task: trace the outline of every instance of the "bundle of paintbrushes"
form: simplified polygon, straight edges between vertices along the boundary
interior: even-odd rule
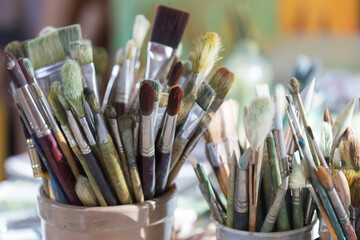
[[[41,32],[39,37],[21,43],[15,42],[8,45],[5,52],[5,63],[12,79],[11,90],[23,123],[35,177],[44,176],[44,189],[48,196],[60,202],[78,205],[97,206],[138,203],[161,195],[174,184],[175,179],[184,163],[204,133],[213,115],[219,108],[234,82],[234,74],[224,67],[218,68],[211,77],[207,77],[220,57],[221,41],[216,33],[208,33],[198,39],[190,60],[183,63],[177,59],[180,55],[178,47],[189,18],[189,13],[159,5],[157,9],[147,50],[147,59],[144,72],[139,60],[140,51],[151,23],[142,15],[136,16],[132,38],[127,43],[125,48],[117,51],[110,78],[107,83],[103,99],[100,99],[99,90],[101,79],[98,73],[102,73],[106,66],[96,67],[103,64],[95,63],[95,52],[89,40],[82,39],[80,25],[74,25],[58,29],[46,28]],[[235,144],[237,140],[229,139]]]
[[[233,142],[223,140],[229,138],[236,131],[227,131],[223,128],[219,130],[223,120],[232,127],[231,115],[226,117],[222,112],[231,112],[230,104],[224,104],[215,115],[207,131],[207,146],[209,162],[220,187],[220,193],[207,176],[201,164],[195,158],[191,159],[196,175],[200,183],[200,189],[205,199],[209,205],[212,216],[216,221],[230,228],[252,232],[279,232],[302,228],[313,223],[315,218],[314,213],[315,209],[323,224],[320,228],[320,236],[325,239],[357,239],[355,232],[355,224],[360,225],[354,209],[359,207],[359,196],[356,192],[360,183],[357,178],[359,174],[360,144],[349,126],[355,105],[355,100],[351,101],[338,116],[333,125],[329,111],[325,111],[320,147],[316,142],[312,130],[307,121],[307,115],[310,109],[311,99],[314,92],[315,80],[308,84],[301,92],[297,79],[291,78],[290,87],[296,99],[296,104],[292,102],[292,96],[287,96],[288,105],[285,109],[287,128],[283,128],[283,118],[279,104],[280,99],[275,98],[271,99],[268,87],[261,85],[256,88],[257,97],[245,111],[244,118],[245,129],[249,147],[243,148]],[[237,157],[239,149],[243,149],[241,157]],[[223,204],[222,193],[227,200],[227,204]],[[342,170],[335,170],[342,166]]]

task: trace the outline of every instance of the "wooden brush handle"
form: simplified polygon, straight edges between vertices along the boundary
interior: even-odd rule
[[[334,240],[338,240],[338,237],[334,228],[323,206],[318,206],[319,212],[320,210],[321,215],[325,222],[331,235]]]
[[[163,153],[156,151],[156,179],[155,196],[160,196],[164,191],[166,187],[167,180],[168,178],[170,165],[171,157],[171,153]]]
[[[54,172],[70,204],[77,205],[82,205],[76,194],[75,189],[75,178],[71,171],[71,170],[59,148],[57,144],[55,139],[51,133],[47,135],[37,139],[38,140],[45,155],[50,164],[51,167]]]
[[[167,180],[166,189],[170,188],[173,185],[176,178],[181,169],[185,162],[186,161],[178,161],[174,166],[170,172]]]
[[[154,197],[155,193],[155,156],[147,157],[140,155],[139,158],[140,174],[143,190],[145,200],[150,200]]]
[[[171,172],[173,168],[179,160],[185,148],[185,145],[180,144],[176,138],[173,144],[172,151],[170,170]]]

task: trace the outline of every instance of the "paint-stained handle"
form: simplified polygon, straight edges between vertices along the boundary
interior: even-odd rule
[[[180,144],[178,140],[176,138],[173,144],[172,151],[170,170],[171,172],[173,168],[179,160],[185,148],[185,145]]]
[[[131,180],[130,176],[129,169],[125,152],[121,151],[123,152],[118,151],[119,155],[121,167],[122,168],[126,183],[130,192],[131,196],[134,196]]]
[[[164,191],[166,187],[167,180],[168,178],[170,165],[171,157],[171,153],[162,153],[158,151],[156,151],[156,179],[155,196],[160,196]]]
[[[145,200],[150,200],[154,197],[155,193],[155,156],[147,157],[140,155],[139,157],[139,161],[140,169],[139,169],[143,190]]]

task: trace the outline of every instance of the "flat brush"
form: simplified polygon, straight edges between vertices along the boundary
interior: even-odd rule
[[[135,60],[137,61],[140,55],[141,49],[151,24],[145,16],[140,14],[135,16],[135,21],[133,27],[132,38],[135,42],[136,50]]]
[[[100,110],[96,97],[94,93],[91,89],[86,87],[84,90],[84,94],[85,98],[89,105],[94,115],[96,128],[96,136],[98,140],[103,162],[107,173],[114,189],[121,204],[131,204],[132,202],[131,196],[129,192],[121,166],[120,159],[113,142],[108,131],[101,115],[100,114]]]
[[[5,47],[4,50],[10,52],[16,58],[26,57],[24,52],[22,48],[22,45],[20,41],[11,41],[13,42],[9,42]]]
[[[326,108],[324,110],[323,117],[323,121],[329,123],[331,127],[333,125],[333,121],[329,110]]]
[[[186,145],[195,131],[201,120],[205,115],[214,100],[215,96],[215,92],[208,84],[200,90],[199,94],[188,115],[185,121],[177,132],[176,134],[176,138],[173,145],[173,150],[171,160],[171,169],[180,158],[183,151]]]
[[[154,96],[154,91],[150,83],[146,82],[141,85],[139,97],[140,107],[140,142],[139,157],[140,173],[144,194],[145,200],[149,200],[152,199],[155,193],[155,152],[154,141],[155,143],[154,134],[153,112]]]
[[[175,135],[177,115],[180,108],[180,103],[183,96],[183,90],[180,86],[176,86],[171,88],[169,94],[169,98],[163,125],[161,133],[159,139],[157,143],[155,155],[156,163],[156,180],[155,195],[160,196],[164,192],[166,185],[170,168],[171,155],[172,151],[172,147]]]
[[[132,123],[132,121],[128,114],[127,116],[125,113],[125,115],[121,115],[118,119],[119,128],[122,142],[126,143],[125,145],[124,143],[124,148],[126,155],[130,175],[131,183],[135,197],[135,202],[140,203],[144,201],[144,195],[142,187],[139,173],[137,165],[134,151],[133,140],[133,135],[131,127]]]
[[[180,42],[189,18],[190,14],[186,12],[161,5],[158,5],[157,7],[150,39],[147,49],[147,61],[145,75],[144,79],[162,80],[165,76],[168,71],[176,50]]]
[[[168,81],[164,89],[163,88],[163,92],[169,92],[170,88],[177,85],[179,81],[183,71],[183,63],[182,65],[181,61],[177,61],[172,67],[169,72],[168,77]]]
[[[95,187],[94,189],[98,199],[101,206],[116,205],[117,201],[116,197],[112,191],[108,182],[94,153],[91,149],[82,132],[80,128],[79,124],[76,119],[70,108],[70,105],[65,98],[61,84],[55,82],[54,84],[59,86],[54,86],[54,90],[56,90],[56,94],[59,101],[64,109],[65,110],[70,128],[77,143],[83,157],[84,161],[80,157],[79,159],[87,175]],[[97,188],[100,189],[101,195],[96,190]],[[96,181],[98,187],[94,184]],[[92,181],[93,178],[95,181]]]
[[[76,205],[80,205],[81,203],[77,196],[74,188],[75,184],[75,179],[58,146],[55,139],[36,105],[30,93],[30,88],[26,81],[22,71],[21,70],[19,65],[14,57],[10,53],[5,51],[4,54],[6,67],[16,87],[21,104],[26,116],[33,128],[39,142],[50,164],[70,203]]]

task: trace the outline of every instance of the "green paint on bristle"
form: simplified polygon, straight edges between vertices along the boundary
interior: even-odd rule
[[[79,24],[73,24],[75,25],[70,25],[65,27],[59,28],[57,30],[61,44],[66,56],[70,56],[70,43],[76,41],[81,40],[82,38],[81,28]]]
[[[17,41],[13,41],[11,42],[6,45],[4,50],[9,52],[14,55],[15,58],[25,57],[23,50],[21,46],[21,42]]]
[[[65,111],[64,110],[62,105],[58,99],[56,90],[57,86],[52,85],[51,88],[50,92],[48,96],[48,100],[51,108],[55,116],[61,125],[63,126],[67,124],[67,120]]]
[[[132,122],[132,120],[128,114],[124,114],[124,115],[119,116],[118,120],[119,126],[120,129],[124,129],[131,128]]]
[[[151,79],[149,80],[143,80],[142,84],[146,82],[148,82],[152,87],[154,91],[154,102],[159,101],[160,94],[161,92],[162,86],[160,82],[156,80],[151,80]]]
[[[91,88],[85,87],[83,91],[85,98],[90,107],[92,111],[96,114],[100,113],[100,109],[96,98],[94,93]]]
[[[76,45],[75,50],[75,58],[78,62],[80,65],[84,65],[89,64],[93,62],[93,51],[92,47],[91,42],[90,40],[82,40],[79,45]]]
[[[106,70],[108,58],[108,55],[104,47],[93,47],[93,60],[95,68],[96,74],[102,75]]]
[[[22,50],[23,53],[25,57],[28,57],[29,56],[28,51],[28,40],[20,42]]]
[[[32,65],[29,59],[28,58],[24,58],[23,61],[23,63],[30,77],[33,78],[35,77],[34,72],[33,66]]]
[[[70,106],[66,99],[65,98],[63,91],[63,87],[59,81],[55,81],[51,86],[51,91],[52,91],[57,94],[56,95],[63,108],[66,110],[70,110]]]
[[[29,58],[33,64],[34,70],[38,69],[42,67],[48,66],[66,59],[66,54],[64,51],[60,41],[58,32],[53,32],[49,34],[29,41],[28,46]]]
[[[85,115],[84,111],[83,98],[83,86],[81,70],[77,62],[73,60],[67,60],[64,64],[62,68],[62,74],[64,95],[66,100],[68,101],[72,108],[75,112],[78,118],[83,118]]]
[[[208,86],[210,85],[205,85],[199,92],[198,97],[197,95],[196,103],[205,111],[207,111],[215,98],[216,94],[212,87]]]

